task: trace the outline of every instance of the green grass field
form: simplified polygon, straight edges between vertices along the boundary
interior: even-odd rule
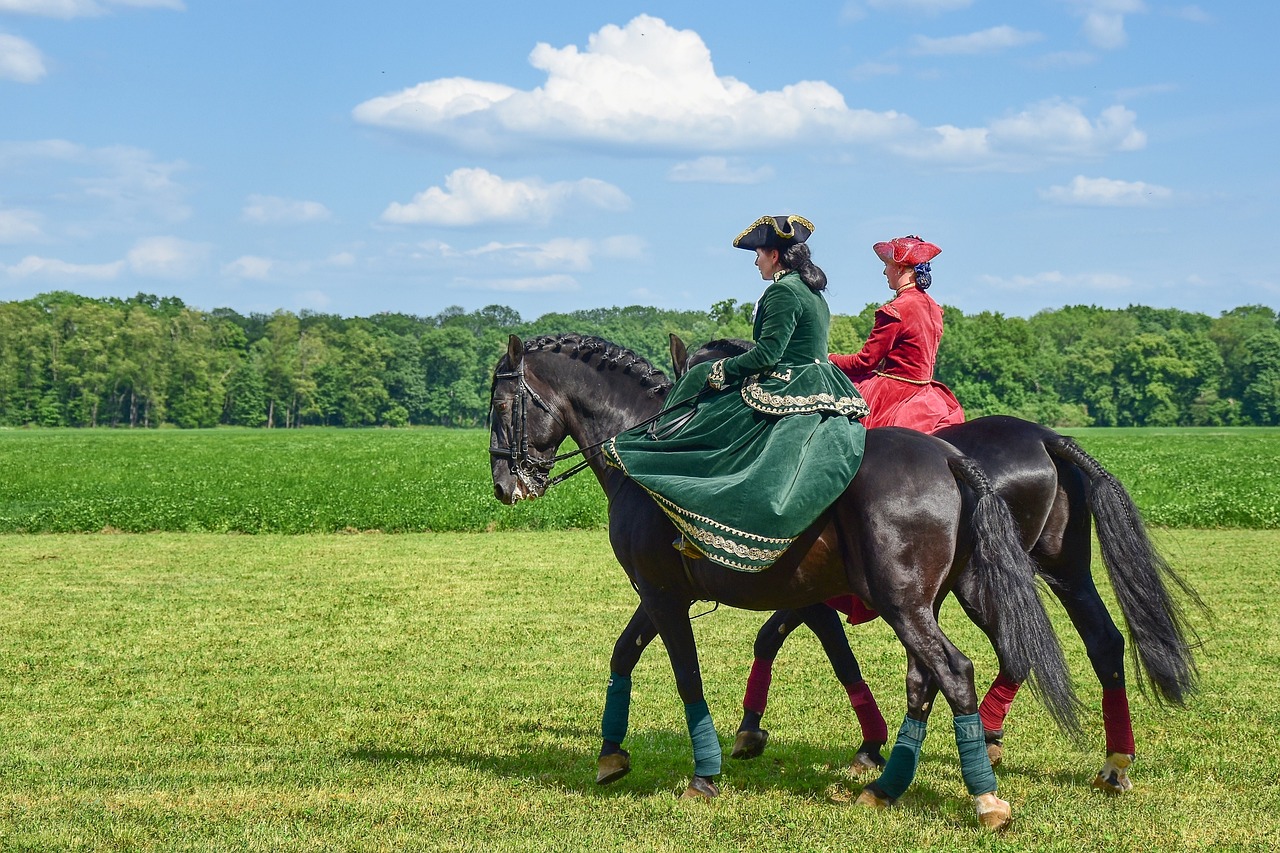
[[[668,663],[658,642],[636,668],[630,747],[636,768],[609,789],[594,785],[594,761],[610,649],[636,602],[600,531],[385,535],[229,536],[206,534],[0,536],[7,581],[0,590],[0,850],[851,850],[1272,850],[1280,846],[1280,805],[1274,585],[1280,531],[1186,531],[1160,532],[1168,555],[1215,607],[1217,621],[1201,621],[1203,689],[1185,710],[1168,710],[1132,691],[1138,754],[1134,792],[1112,800],[1087,785],[1103,757],[1099,699],[1078,639],[1062,635],[1090,714],[1080,744],[1060,737],[1030,694],[1020,697],[1010,718],[1000,793],[1015,806],[1014,827],[996,839],[979,831],[961,780],[948,718],[936,714],[917,781],[895,809],[875,814],[849,805],[860,784],[845,768],[857,741],[853,716],[814,639],[801,633],[782,651],[766,723],[774,735],[762,760],[726,763],[720,800],[689,803],[676,800],[691,771],[690,747]],[[758,614],[722,609],[695,622],[710,705],[726,748],[737,720]],[[903,653],[882,622],[848,630],[892,729],[903,714]],[[980,685],[995,674],[988,646],[949,605],[943,624],[976,661]]]
[[[816,641],[801,632],[780,656],[766,725],[774,734],[762,760],[725,763],[721,799],[697,804],[676,800],[692,769],[691,748],[669,665],[658,641],[637,667],[630,738],[634,771],[609,789],[593,784],[609,651],[637,603],[608,546],[600,487],[585,473],[540,501],[504,508],[492,498],[484,430],[219,431],[0,430],[0,742],[0,850],[887,850],[1272,850],[1280,848],[1280,698],[1274,597],[1280,557],[1280,430],[1079,430],[1073,434],[1133,492],[1171,563],[1199,589],[1217,619],[1200,618],[1202,689],[1186,709],[1164,709],[1130,685],[1138,752],[1134,792],[1113,800],[1088,787],[1103,755],[1098,692],[1080,642],[1055,604],[1052,610],[1089,713],[1080,743],[1061,737],[1028,692],[1010,716],[999,792],[1014,805],[1015,826],[997,838],[979,830],[961,780],[948,718],[936,714],[917,780],[896,809],[874,814],[850,806],[862,783],[846,769],[858,739],[854,717]],[[708,698],[724,746],[731,742],[760,614],[722,609],[695,622]],[[883,622],[847,630],[893,732],[903,713],[904,653]],[[943,626],[977,664],[980,690],[995,674],[986,639],[948,602]]]
[[[606,515],[600,489],[588,472],[559,485],[548,498],[507,509],[492,498],[486,430],[400,429],[396,430],[32,430],[0,430],[0,533],[127,531],[311,533],[369,530],[389,532],[524,530],[603,527]],[[1280,527],[1280,429],[1098,429],[1073,431],[1081,443],[1126,484],[1151,525],[1175,527],[1266,529]]]

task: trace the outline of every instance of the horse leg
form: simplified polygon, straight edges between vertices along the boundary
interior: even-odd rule
[[[1127,696],[1124,655],[1125,639],[1099,595],[1090,570],[1092,535],[1088,521],[1088,509],[1080,495],[1063,496],[1058,499],[1049,530],[1056,535],[1042,536],[1033,553],[1040,565],[1040,572],[1052,579],[1050,588],[1062,604],[1085,646],[1092,667],[1101,687],[1106,756],[1103,765],[1092,782],[1093,787],[1110,794],[1119,794],[1133,789],[1128,773],[1136,754],[1136,750]],[[1067,508],[1066,519],[1058,520]]]
[[[835,674],[845,690],[860,726],[862,739],[850,767],[857,773],[878,771],[886,765],[881,751],[888,739],[887,725],[869,688],[864,679],[846,636],[839,612],[823,603],[803,608],[804,621],[820,640]]]
[[[1055,590],[1085,644],[1090,661],[1101,687],[1106,756],[1104,763],[1092,782],[1093,787],[1110,794],[1119,794],[1133,789],[1127,772],[1135,757],[1136,751],[1125,681],[1124,655],[1125,641],[1097,592],[1091,576],[1087,573],[1074,577],[1077,582],[1073,588]]]
[[[858,772],[877,770],[886,763],[880,751],[888,739],[887,726],[849,645],[838,611],[825,604],[815,604],[792,610],[775,612],[759,631],[754,646],[754,658],[743,701],[744,714],[731,753],[732,758],[747,760],[761,755],[769,738],[769,732],[761,728],[760,723],[767,704],[772,675],[772,665],[782,645],[791,632],[802,623],[811,629],[822,644],[837,678],[845,689],[862,731],[862,740],[852,762],[852,768]]]
[[[746,760],[755,758],[763,753],[770,733],[759,726],[767,705],[772,676],[772,665],[785,640],[801,622],[798,612],[791,610],[781,610],[775,612],[759,630],[753,648],[753,659],[742,704],[744,713],[730,754],[731,758]]]
[[[680,797],[685,799],[717,797],[720,792],[715,779],[721,772],[722,750],[704,694],[695,638],[688,614],[689,600],[671,592],[657,590],[642,583],[640,590],[645,609],[656,626],[668,653],[680,698],[684,704],[685,717],[693,748],[694,774],[688,787]]]
[[[602,745],[598,758],[597,784],[606,785],[624,777],[631,770],[629,754],[621,745],[626,735],[629,723],[629,709],[631,698],[631,674],[643,651],[656,635],[657,631],[644,608],[640,605],[616,642],[610,664],[610,673],[601,725]]]
[[[883,807],[891,804],[904,793],[914,777],[922,744],[926,733],[926,721],[939,688],[946,698],[954,716],[953,724],[962,773],[968,792],[973,796],[979,820],[988,829],[999,830],[1011,821],[1011,806],[996,795],[996,779],[987,756],[973,678],[973,665],[940,630],[931,612],[924,611],[898,617],[886,617],[908,651],[907,712],[888,762],[881,776],[865,788],[858,801],[866,806]]]
[[[1021,684],[1006,674],[1002,666],[979,704],[979,714],[982,724],[988,759],[993,768],[1002,762],[1004,742],[1004,722]],[[982,630],[992,645],[998,659],[1003,665],[1004,653],[998,614],[993,608],[987,607],[974,573],[966,570],[958,579],[952,592],[972,622]]]

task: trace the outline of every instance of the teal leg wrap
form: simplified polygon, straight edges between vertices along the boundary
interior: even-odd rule
[[[995,792],[997,787],[996,778],[987,754],[983,727],[979,714],[972,714],[954,717],[955,737],[960,757],[962,774],[969,794],[975,796],[982,794]]]
[[[629,707],[631,699],[631,679],[611,672],[608,684],[602,722],[602,739],[621,745],[626,735],[629,724]]]
[[[699,702],[685,705],[685,713],[689,731],[693,745],[695,764],[695,776],[714,777],[721,773],[722,751],[706,701]]]
[[[922,744],[927,732],[925,723],[909,718],[904,718],[895,743],[885,767],[875,785],[885,795],[894,800],[901,796],[913,780],[917,767]]]

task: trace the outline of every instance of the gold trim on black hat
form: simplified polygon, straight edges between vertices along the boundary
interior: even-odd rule
[[[812,222],[803,217],[793,214],[785,217],[775,216],[762,216],[741,232],[733,241],[733,247],[753,249],[760,247],[776,247],[785,246],[793,242],[804,242],[816,229]],[[756,232],[764,224],[769,228],[761,234],[759,245],[744,246],[740,245],[744,239]],[[797,224],[809,233],[797,234],[795,228]]]

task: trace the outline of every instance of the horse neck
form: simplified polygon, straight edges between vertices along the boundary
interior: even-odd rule
[[[565,425],[569,435],[581,447],[596,445],[630,427],[642,422],[660,410],[666,393],[664,389],[655,393],[652,386],[646,386],[641,377],[625,369],[600,368],[597,358],[586,359],[574,358],[562,353],[549,352],[539,360],[537,375],[553,392],[556,401],[557,415]]]

